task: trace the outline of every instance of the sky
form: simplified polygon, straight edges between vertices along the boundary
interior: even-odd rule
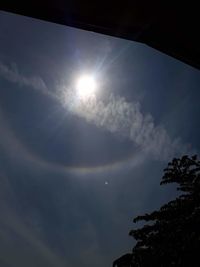
[[[186,154],[198,154],[200,149],[200,137],[199,99],[200,74],[198,70],[143,44],[72,28],[4,12],[0,12],[0,266],[5,267],[45,266],[52,267],[107,267],[112,266],[112,261],[125,253],[130,252],[135,243],[128,235],[129,231],[137,226],[132,221],[135,216],[152,211],[176,196],[175,186],[160,186],[163,170],[171,159]],[[82,98],[77,95],[77,81],[85,74],[93,76],[96,83],[96,91],[91,95]]]

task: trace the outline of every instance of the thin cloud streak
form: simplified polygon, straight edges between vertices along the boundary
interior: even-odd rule
[[[13,63],[9,66],[7,66],[1,62],[0,63],[0,75],[4,78],[11,82],[18,84],[20,86],[28,86],[32,87],[32,88],[40,91],[43,93],[47,93],[48,91],[46,86],[43,80],[39,77],[34,76],[30,77],[27,77],[19,73],[17,66],[15,63]]]
[[[129,139],[146,154],[151,154],[154,158],[162,160],[169,160],[171,157],[185,153],[189,154],[193,153],[189,147],[189,145],[183,144],[179,138],[172,140],[164,127],[161,125],[156,126],[153,117],[149,114],[143,114],[141,110],[140,102],[127,102],[125,98],[111,94],[107,99],[103,101],[98,99],[98,97],[92,97],[85,101],[78,100],[73,90],[69,89],[64,86],[60,86],[59,90],[54,94],[49,91],[43,80],[39,77],[26,77],[19,72],[16,64],[13,64],[9,67],[0,62],[0,75],[9,81],[17,84],[20,86],[28,86],[42,93],[60,101],[64,108],[68,111],[78,116],[95,125],[115,134]]]
[[[112,93],[109,98],[105,101],[98,100],[96,97],[92,97],[86,101],[75,101],[70,91],[64,89],[65,94],[63,105],[73,113],[89,122],[94,124],[98,127],[101,127],[113,133],[129,139],[134,142],[134,144],[143,150],[144,152],[153,156],[157,159],[168,160],[172,157],[178,154],[189,153],[191,152],[188,145],[183,144],[179,138],[172,140],[163,126],[156,126],[154,122],[153,117],[149,114],[143,114],[141,111],[140,103],[127,102],[124,97],[114,96]]]

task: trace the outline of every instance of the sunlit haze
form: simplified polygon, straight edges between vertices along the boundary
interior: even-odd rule
[[[94,77],[90,75],[82,75],[77,79],[76,90],[77,96],[82,100],[86,100],[91,97],[94,96],[95,92],[97,88],[97,85]]]
[[[178,158],[183,155],[200,154],[200,104],[200,71],[193,68],[143,44],[43,21],[0,11],[0,267],[112,267],[113,261],[124,253],[131,252],[136,240],[128,235],[131,229],[137,229],[138,225],[132,223],[134,217],[149,213],[177,196],[174,185],[159,188],[163,170],[174,157]]]

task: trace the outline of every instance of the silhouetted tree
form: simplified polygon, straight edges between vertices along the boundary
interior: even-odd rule
[[[130,231],[130,234],[137,242],[132,252],[133,265],[116,265],[119,267],[127,266],[142,267],[151,266],[155,267],[182,266],[190,266],[195,267],[200,266],[200,161],[198,161],[197,156],[190,157],[184,156],[179,159],[173,159],[164,170],[164,175],[161,182],[161,185],[172,183],[178,183],[177,190],[183,192],[176,199],[164,205],[157,211],[137,217],[133,220],[135,222],[142,221],[149,222],[142,227],[142,228]]]

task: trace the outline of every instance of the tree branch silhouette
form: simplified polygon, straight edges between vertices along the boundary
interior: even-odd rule
[[[131,257],[127,258],[127,261],[122,263],[116,261],[117,262],[116,267],[144,267],[148,266],[161,267],[178,266],[182,267],[189,266],[195,267],[200,266],[200,259],[199,255],[200,251],[200,162],[196,155],[191,157],[186,155],[180,158],[174,158],[164,170],[164,174],[162,178],[161,185],[176,183],[177,185],[177,190],[183,192],[177,198],[164,205],[158,210],[151,213],[136,217],[133,221],[135,223],[142,221],[147,222],[144,226],[138,229],[134,229],[130,231],[129,235],[133,237],[137,242],[132,251]]]

